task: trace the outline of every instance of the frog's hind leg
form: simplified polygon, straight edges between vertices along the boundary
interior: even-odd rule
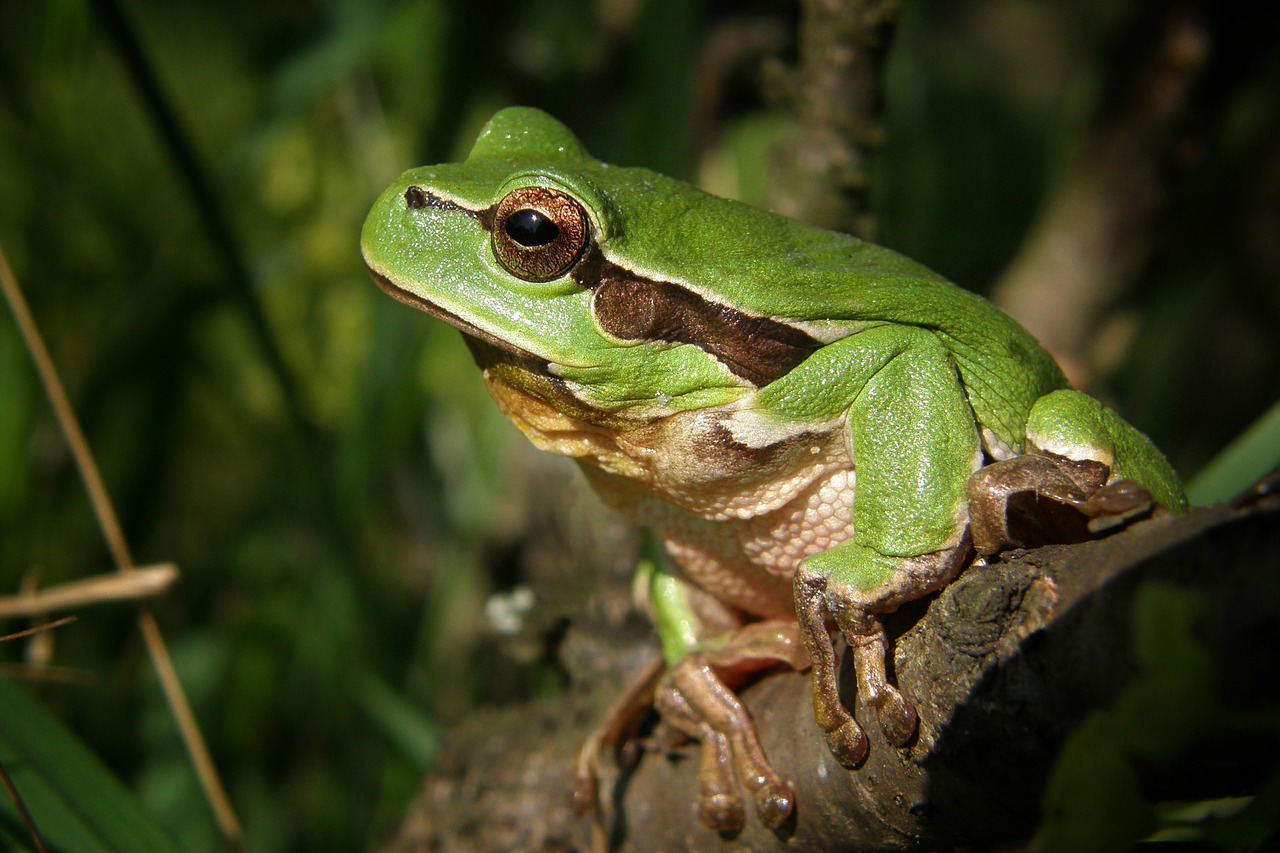
[[[1123,480],[1139,482],[1155,502],[1176,514],[1185,510],[1186,501],[1179,478],[1163,455],[1148,438],[1114,412],[1089,396],[1073,390],[1059,390],[1040,398],[1031,409],[1026,426],[1027,448],[1030,453],[1101,465],[1106,471],[1106,487]]]
[[[673,665],[655,693],[655,704],[664,721],[702,743],[699,770],[699,817],[706,826],[725,833],[742,828],[746,815],[738,783],[751,795],[762,823],[771,828],[779,826],[793,810],[792,785],[775,771],[765,756],[752,719],[731,688],[744,682],[753,673],[782,664],[801,671],[809,664],[796,624],[779,620],[749,624],[733,632],[718,648],[695,649]]]
[[[652,707],[654,691],[664,672],[662,658],[656,657],[632,678],[611,705],[603,719],[580,749],[576,759],[572,806],[575,813],[581,815],[594,810],[598,821],[601,819],[598,796],[600,755],[610,746],[618,752],[619,766],[628,766],[634,753],[633,736]]]
[[[1154,502],[1150,492],[1131,478],[1107,482],[1109,468],[1094,460],[1075,461],[1057,456],[1038,455],[1033,453],[990,464],[971,475],[967,485],[971,534],[976,551],[985,558],[1009,547],[1026,548],[1043,545],[1082,542],[1149,512]]]
[[[1155,503],[1177,513],[1186,505],[1176,473],[1148,438],[1093,398],[1073,390],[1059,390],[1042,397],[1032,408],[1026,426],[1026,454],[987,465],[970,476],[966,489],[972,535],[976,550],[985,557],[1005,548],[1084,541],[1147,514]]]

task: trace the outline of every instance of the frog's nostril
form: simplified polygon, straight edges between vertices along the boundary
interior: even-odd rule
[[[431,202],[431,196],[419,186],[411,186],[404,192],[404,198],[408,208],[412,210],[421,209],[429,206]]]

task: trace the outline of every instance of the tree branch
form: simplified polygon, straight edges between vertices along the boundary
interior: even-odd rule
[[[724,839],[697,825],[695,753],[645,752],[633,773],[607,781],[617,810],[608,844],[615,849],[916,849],[1024,838],[1036,825],[1048,775],[1063,743],[1092,711],[1112,706],[1135,677],[1133,615],[1140,592],[1154,581],[1193,591],[1203,599],[1198,638],[1216,666],[1224,716],[1194,736],[1195,748],[1181,756],[1178,767],[1195,772],[1163,773],[1155,763],[1147,783],[1163,799],[1227,796],[1250,790],[1268,769],[1266,733],[1241,728],[1241,722],[1280,703],[1272,658],[1280,637],[1280,539],[1280,498],[1271,496],[1239,509],[1218,507],[1146,522],[1099,542],[1036,549],[968,571],[935,598],[904,609],[891,620],[898,684],[919,706],[922,723],[919,739],[904,751],[888,746],[874,724],[867,727],[873,745],[867,764],[852,773],[834,763],[812,719],[807,674],[776,673],[743,691],[771,761],[796,784],[796,817],[775,834],[751,820],[740,836]],[[486,715],[459,728],[442,771],[431,777],[393,849],[531,849],[553,844],[586,847],[591,828],[568,813],[569,771],[573,753],[607,699],[579,687],[574,694]],[[865,707],[856,708],[860,720],[874,720]]]
[[[770,207],[778,212],[806,222],[872,239],[876,229],[870,201],[871,160],[884,142],[882,77],[884,63],[900,7],[899,0],[805,0],[799,36],[799,64],[793,71],[776,73],[772,82],[772,100],[782,101],[796,117],[796,124],[774,149]]]

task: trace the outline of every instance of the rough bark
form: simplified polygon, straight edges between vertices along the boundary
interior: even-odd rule
[[[923,849],[1025,838],[1037,824],[1046,779],[1062,744],[1090,712],[1109,707],[1134,677],[1131,642],[1135,595],[1155,581],[1193,591],[1204,599],[1198,637],[1217,668],[1216,695],[1235,721],[1280,708],[1273,651],[1280,643],[1280,499],[1271,495],[1239,508],[1200,509],[1182,518],[1152,519],[1101,541],[1020,552],[985,567],[972,567],[942,593],[894,615],[894,661],[898,683],[919,706],[922,724],[918,740],[902,751],[888,746],[872,723],[872,753],[864,766],[850,773],[832,760],[812,720],[807,674],[773,673],[743,692],[771,759],[796,785],[798,807],[794,818],[774,833],[752,820],[740,835],[725,839],[699,827],[695,816],[696,764],[689,749],[644,751],[633,771],[606,780],[610,834],[593,836],[589,820],[573,818],[567,807],[572,755],[610,697],[583,685],[570,695],[485,714],[456,731],[446,762],[429,780],[403,826],[393,850],[532,849],[712,850]],[[1277,755],[1275,736],[1225,723],[1200,737],[1170,775],[1154,763],[1145,784],[1162,800],[1239,795],[1255,788]],[[858,719],[873,720],[865,708],[855,707]]]
[[[799,62],[793,70],[776,69],[769,87],[773,100],[783,103],[795,117],[795,127],[777,144],[772,163],[770,207],[778,212],[809,223],[871,239],[875,237],[875,220],[870,204],[871,162],[884,141],[882,80],[884,63],[899,10],[899,0],[805,0],[799,35]]]

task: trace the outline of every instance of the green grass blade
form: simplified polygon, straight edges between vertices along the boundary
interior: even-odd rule
[[[1190,503],[1194,505],[1204,505],[1230,500],[1263,476],[1280,466],[1280,402],[1277,402],[1241,435],[1213,459],[1190,483],[1187,490]]]
[[[136,799],[82,743],[44,708],[4,678],[0,680],[0,758],[49,850],[82,853],[174,853],[181,850],[165,831],[142,811]],[[15,804],[6,794],[0,797],[0,839],[32,844]]]

